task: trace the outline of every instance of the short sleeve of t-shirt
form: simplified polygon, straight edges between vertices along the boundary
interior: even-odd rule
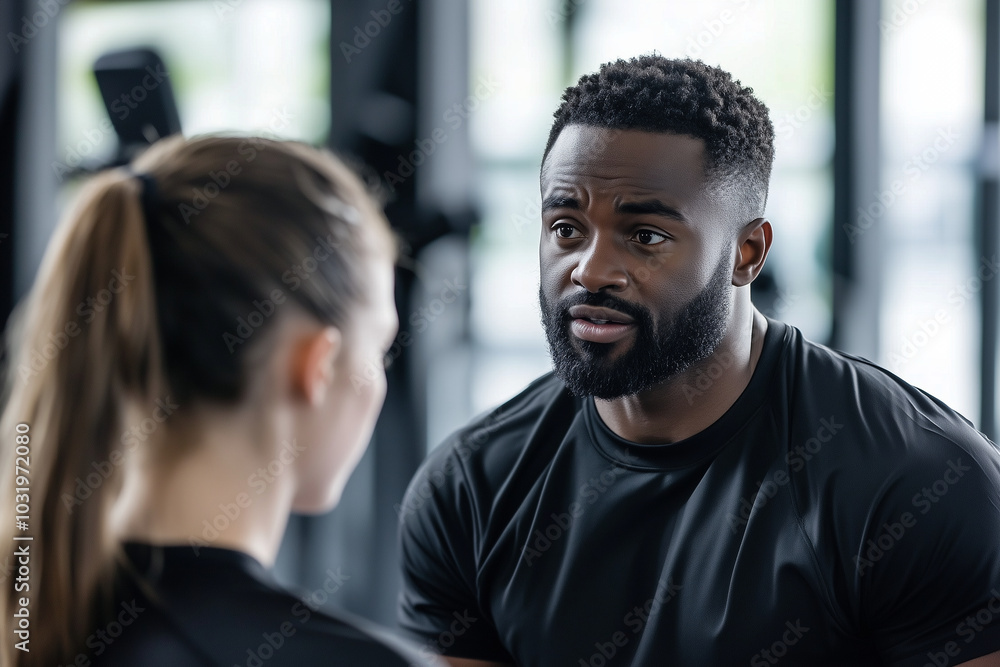
[[[474,659],[513,662],[496,633],[494,624],[481,607],[477,596],[476,538],[475,529],[477,513],[476,500],[469,492],[460,455],[464,439],[469,437],[470,429],[465,429],[437,447],[414,476],[401,504],[400,517],[400,546],[403,582],[398,617],[401,628],[423,649],[444,655]]]
[[[922,667],[926,664],[956,665],[1000,649],[1000,458],[993,443],[970,429],[961,443],[949,440],[929,424],[923,424],[924,435],[934,444],[925,456],[916,456],[900,462],[898,472],[886,481],[884,494],[874,503],[858,553],[854,556],[856,596],[861,603],[861,619],[886,663],[898,667]]]

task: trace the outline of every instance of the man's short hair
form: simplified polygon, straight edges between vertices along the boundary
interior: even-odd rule
[[[751,88],[743,86],[727,72],[697,60],[665,58],[656,54],[603,64],[597,73],[583,75],[575,86],[568,87],[556,112],[543,157],[543,163],[563,128],[575,124],[618,130],[636,130],[687,135],[704,140],[706,177],[715,192],[726,192],[734,197],[735,212],[741,225],[763,215],[774,154],[774,129],[765,105],[754,96]]]

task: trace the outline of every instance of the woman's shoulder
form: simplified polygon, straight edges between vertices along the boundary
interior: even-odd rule
[[[155,667],[162,665],[320,665],[439,665],[428,651],[422,651],[363,619],[317,610],[273,581],[266,570],[248,555],[225,549],[203,548],[197,552],[188,547],[152,547],[132,544],[128,546],[134,571],[124,571],[116,590],[118,608],[100,626],[111,643],[87,647],[95,667],[143,664]]]

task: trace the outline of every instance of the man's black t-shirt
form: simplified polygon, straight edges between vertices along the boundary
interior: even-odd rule
[[[869,362],[809,342],[794,328],[770,318],[761,355],[747,389],[720,419],[695,436],[671,444],[641,445],[617,437],[600,419],[592,399],[574,398],[551,373],[537,380],[516,397],[453,435],[425,460],[400,506],[404,585],[399,616],[404,629],[428,648],[450,655],[534,666],[671,665],[891,665],[901,667],[956,665],[1000,649],[1000,453],[995,445],[941,402]],[[702,391],[718,369],[709,368],[690,392]]]
[[[438,660],[358,618],[324,613],[282,588],[256,559],[239,551],[217,547],[159,546],[129,541],[123,547],[130,570],[119,568],[114,608],[100,614],[104,617],[72,664],[99,667],[196,667],[365,666],[372,665],[438,667]]]

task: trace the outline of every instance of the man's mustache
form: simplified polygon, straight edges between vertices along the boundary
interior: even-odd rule
[[[581,291],[559,301],[556,308],[560,320],[570,319],[569,309],[575,306],[587,306],[608,308],[629,316],[639,324],[648,324],[651,320],[651,315],[649,310],[641,306],[627,301],[619,297],[605,293],[593,293],[586,291]]]

